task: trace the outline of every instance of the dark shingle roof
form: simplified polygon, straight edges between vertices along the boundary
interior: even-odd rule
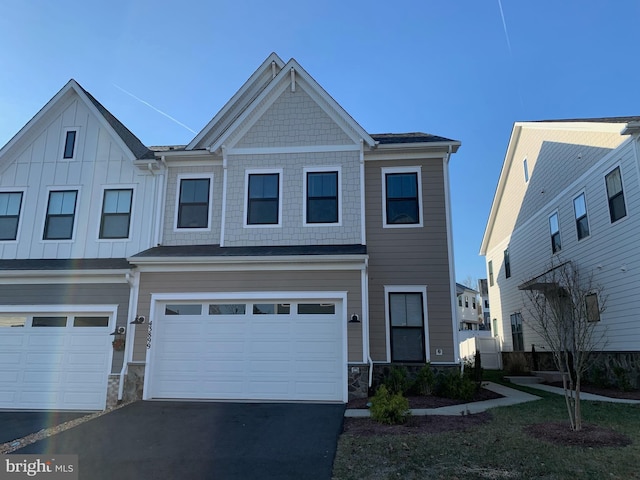
[[[366,254],[366,245],[318,245],[278,246],[221,247],[220,245],[194,245],[192,246],[161,246],[148,249],[133,256],[131,260],[135,263],[135,258],[162,257],[219,257],[242,256],[278,256],[301,255],[341,255]]]
[[[80,87],[90,100],[103,116],[131,151],[135,155],[136,159],[154,159],[155,157],[153,152],[147,147],[126,127],[86,90],[80,86]]]
[[[81,259],[30,259],[0,260],[0,270],[10,271],[25,270],[105,270],[131,269],[132,265],[124,258],[85,258]]]
[[[408,133],[401,133],[397,134],[391,133],[375,134],[371,134],[371,137],[380,144],[390,144],[413,143],[447,142],[452,142],[456,141],[447,138],[426,133],[418,132],[412,132]]]

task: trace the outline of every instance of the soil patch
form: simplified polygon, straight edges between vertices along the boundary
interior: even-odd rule
[[[599,387],[591,385],[581,385],[581,392],[605,396],[613,398],[625,399],[640,400],[640,390],[624,391],[619,389]],[[547,382],[546,384],[557,387],[563,388],[562,382]]]
[[[523,429],[529,434],[537,438],[557,445],[568,446],[575,446],[596,448],[599,447],[623,447],[631,444],[632,440],[628,437],[609,428],[591,424],[584,424],[581,430],[577,432],[571,430],[568,422],[546,422],[527,426]]]
[[[423,416],[409,416],[405,424],[397,425],[385,425],[377,422],[369,418],[344,418],[344,433],[357,436],[400,435],[431,434],[435,434],[453,431],[462,431],[472,427],[486,423],[490,421],[492,417],[489,412],[482,412],[482,413],[460,416],[435,416],[431,415]]]

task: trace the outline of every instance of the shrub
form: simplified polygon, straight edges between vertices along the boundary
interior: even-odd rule
[[[408,378],[408,372],[405,366],[401,366],[393,365],[383,379],[382,383],[390,393],[394,394],[398,393],[405,394],[409,390],[411,383]]]
[[[408,401],[401,393],[392,394],[384,385],[381,385],[371,400],[371,417],[377,422],[390,425],[395,424],[400,424],[405,422],[410,413]]]
[[[618,366],[614,366],[613,371],[616,378],[617,387],[624,391],[628,391],[632,390],[632,386],[627,376],[626,370],[622,367]]]
[[[412,384],[411,388],[411,392],[420,395],[432,395],[434,387],[436,378],[434,373],[431,368],[430,363],[428,363],[420,369],[417,374]]]
[[[440,396],[467,401],[471,400],[477,389],[477,384],[467,377],[461,374],[456,370],[451,370],[446,373],[440,374],[437,379],[437,391]]]

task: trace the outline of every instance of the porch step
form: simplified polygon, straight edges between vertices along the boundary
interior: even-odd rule
[[[541,377],[535,376],[505,376],[505,379],[512,383],[519,384],[534,384],[541,383],[544,381]]]

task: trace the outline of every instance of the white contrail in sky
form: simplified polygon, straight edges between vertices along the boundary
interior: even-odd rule
[[[510,54],[512,54],[512,53],[509,36],[507,27],[501,2],[501,0],[498,0],[498,3],[502,20],[503,26],[504,31],[507,44]]]
[[[186,129],[195,134],[197,134],[197,132],[187,126],[154,106],[131,93],[119,86],[113,83],[113,86],[140,102],[154,110],[164,116]]]

